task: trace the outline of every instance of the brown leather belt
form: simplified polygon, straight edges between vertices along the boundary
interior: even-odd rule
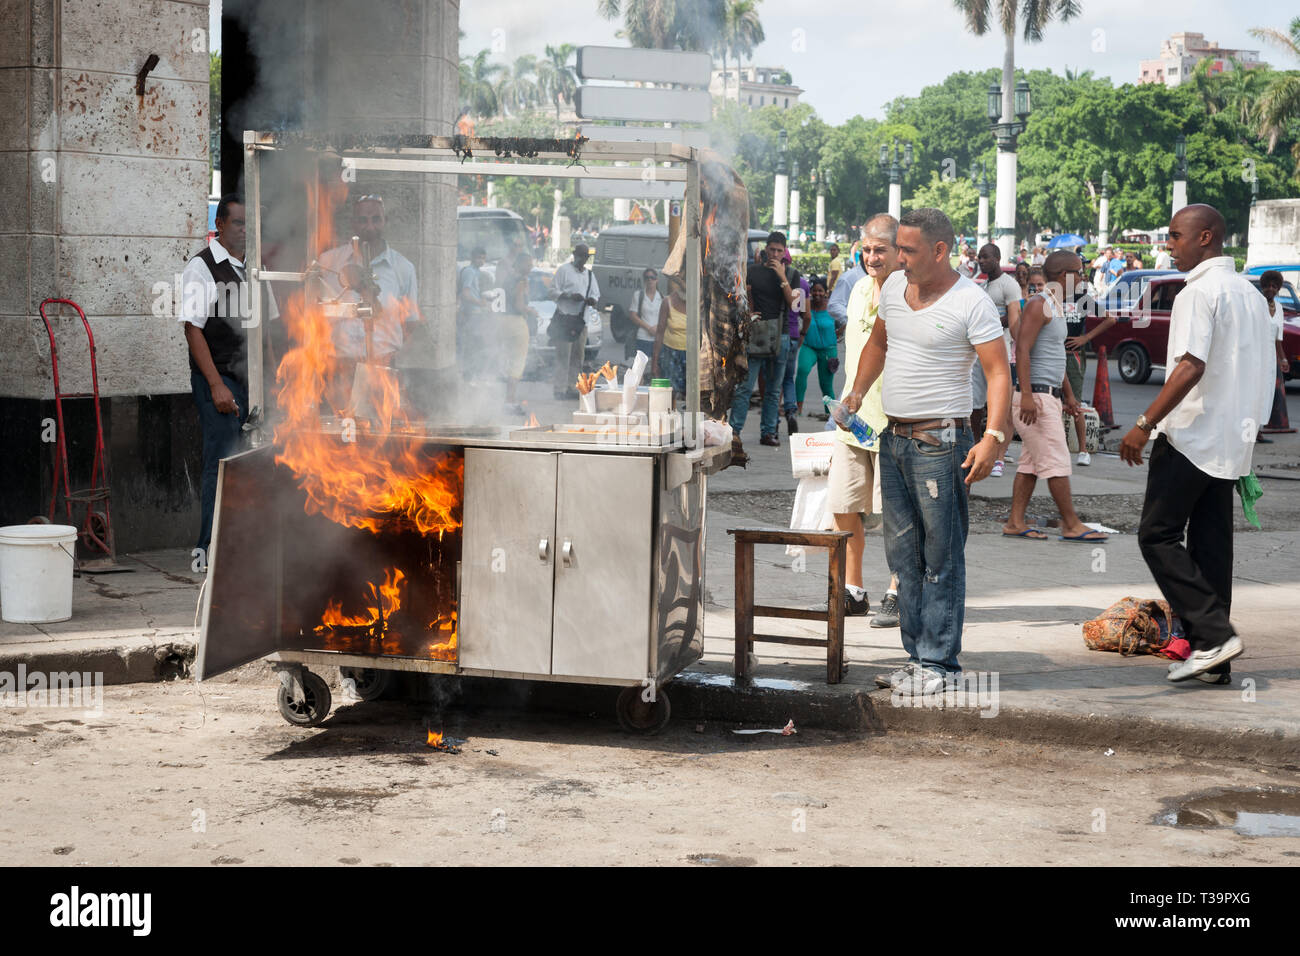
[[[913,422],[905,422],[889,417],[889,430],[900,437],[916,439],[926,444],[938,446],[944,443],[932,433],[936,430],[952,429],[964,429],[969,427],[969,418],[956,419],[950,418]]]

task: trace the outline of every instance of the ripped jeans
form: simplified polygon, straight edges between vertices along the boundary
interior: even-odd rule
[[[898,578],[898,597],[902,643],[912,663],[950,673],[960,673],[959,656],[964,619],[965,585],[964,549],[968,532],[968,494],[961,465],[975,441],[968,427],[955,433],[955,440],[934,447],[915,439],[900,437],[888,429],[881,433],[879,459],[886,557],[890,569]]]

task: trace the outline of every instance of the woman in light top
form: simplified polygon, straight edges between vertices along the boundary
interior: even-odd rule
[[[836,398],[832,381],[838,358],[837,337],[834,319],[827,310],[828,293],[826,281],[819,277],[813,277],[810,284],[810,311],[804,315],[801,333],[802,344],[798,353],[795,385],[799,414],[803,414],[803,409],[808,377],[813,367],[817,368],[819,387],[823,397]]]
[[[669,282],[670,295],[663,301],[652,353],[652,378],[666,377],[672,380],[675,402],[685,399],[686,352],[686,315],[685,282],[680,275],[671,275]]]

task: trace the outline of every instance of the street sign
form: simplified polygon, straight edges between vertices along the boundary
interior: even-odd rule
[[[656,200],[671,199],[681,199],[685,194],[685,183],[659,180],[642,181],[629,180],[577,179],[577,194],[583,198],[618,198]]]
[[[582,124],[581,135],[595,141],[619,142],[676,143],[696,148],[704,148],[710,146],[710,135],[707,130],[695,129],[686,129],[678,127],[614,126],[603,126],[592,124]]]
[[[586,46],[578,48],[576,68],[579,76],[584,79],[614,80],[670,83],[680,86],[708,87],[710,81],[713,62],[710,53],[619,47]]]
[[[709,122],[712,117],[712,97],[707,91],[651,88],[582,86],[575,93],[575,109],[578,116],[585,119],[629,120],[644,122]]]

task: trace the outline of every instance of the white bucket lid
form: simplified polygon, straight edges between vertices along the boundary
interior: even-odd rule
[[[35,546],[70,542],[76,539],[78,532],[75,526],[46,524],[26,524],[0,527],[0,543],[22,546]]]

